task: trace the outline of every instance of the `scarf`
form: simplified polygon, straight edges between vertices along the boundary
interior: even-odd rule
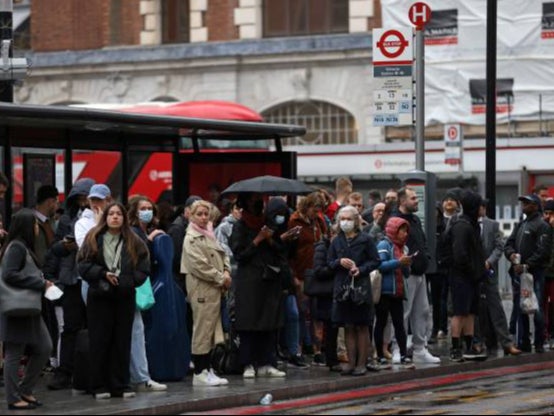
[[[207,226],[209,227],[205,229],[199,226],[195,223],[194,222],[190,222],[189,227],[190,227],[207,238],[216,241],[216,239],[214,231],[213,232],[213,227]]]

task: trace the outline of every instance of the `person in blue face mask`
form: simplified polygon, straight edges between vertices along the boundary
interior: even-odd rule
[[[133,230],[146,244],[149,251],[151,263],[151,275],[155,274],[155,260],[153,250],[153,241],[159,235],[165,233],[158,226],[157,214],[155,205],[147,196],[137,196],[130,199],[129,204],[128,216],[130,225]],[[138,391],[165,391],[168,386],[158,383],[150,378],[146,354],[144,326],[141,311],[136,308],[133,324],[130,371],[131,384],[135,385]]]

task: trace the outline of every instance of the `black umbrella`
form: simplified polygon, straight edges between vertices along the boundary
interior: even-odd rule
[[[298,180],[267,175],[252,178],[240,181],[233,184],[224,190],[221,194],[252,193],[261,193],[269,195],[289,195],[308,194],[314,191],[303,182]]]

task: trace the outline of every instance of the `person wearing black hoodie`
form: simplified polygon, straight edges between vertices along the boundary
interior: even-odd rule
[[[66,200],[64,214],[60,217],[53,244],[48,256],[56,260],[57,276],[52,276],[64,289],[64,295],[61,300],[63,313],[63,331],[61,335],[59,357],[59,365],[52,380],[48,385],[48,389],[55,390],[70,388],[72,384],[73,365],[77,335],[80,330],[86,327],[86,307],[81,294],[81,280],[77,269],[76,258],[78,247],[75,241],[74,227],[81,213],[88,204],[87,197],[91,188],[95,181],[89,178],[81,178],[75,182]]]
[[[451,323],[452,346],[450,356],[451,361],[459,362],[465,359],[474,359],[481,355],[473,348],[474,326],[474,320],[478,310],[480,281],[485,277],[485,256],[480,236],[479,213],[482,197],[470,190],[465,190],[460,197],[463,212],[453,223],[450,230],[452,249],[452,264],[450,270],[450,280],[453,308],[453,316]],[[463,334],[466,345],[466,352],[462,354],[462,345],[460,337]]]

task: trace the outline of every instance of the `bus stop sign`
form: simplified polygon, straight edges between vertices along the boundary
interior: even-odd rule
[[[409,19],[414,26],[416,26],[416,30],[422,30],[426,24],[430,21],[431,17],[431,9],[427,3],[421,2],[416,2],[410,7],[409,12]]]

